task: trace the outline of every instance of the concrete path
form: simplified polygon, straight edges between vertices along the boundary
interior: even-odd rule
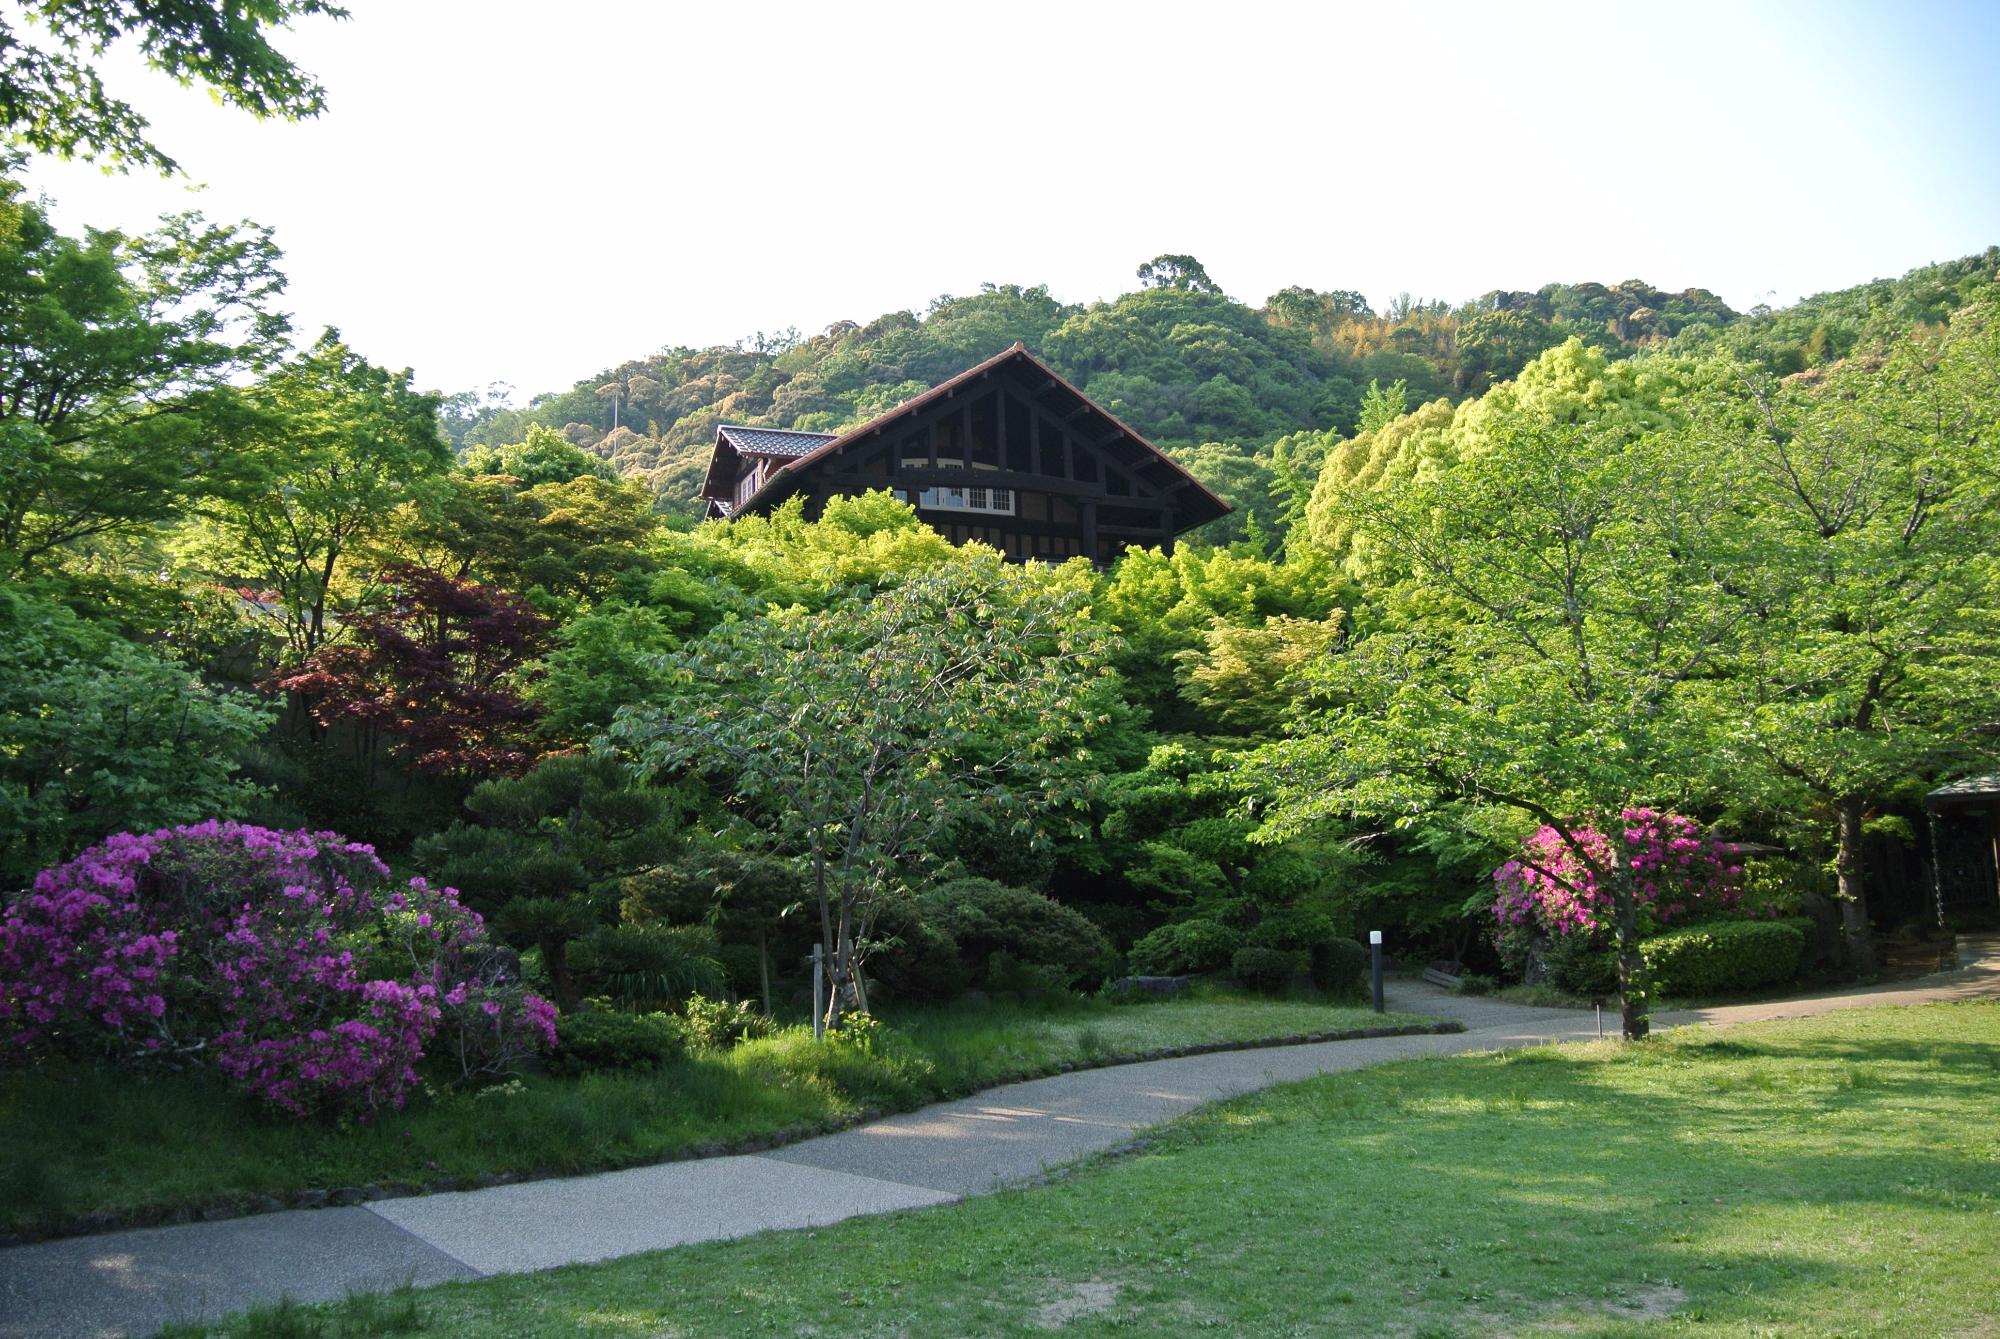
[[[777,1229],[825,1225],[853,1216],[936,1205],[1034,1178],[1054,1166],[1125,1143],[1138,1131],[1210,1102],[1287,1081],[1396,1060],[1593,1038],[1599,1025],[1591,1013],[1452,996],[1420,982],[1397,982],[1388,991],[1391,1009],[1459,1019],[1463,1033],[1369,1039],[1212,1054],[1079,1072],[1011,1085],[756,1156],[733,1156],[484,1189],[53,1241],[0,1251],[0,1339],[55,1339],[150,1334],[166,1322],[213,1316],[287,1296],[303,1301],[336,1299],[350,1292],[538,1269]],[[1836,1009],[2000,996],[2000,940],[1981,944],[1957,973],[1798,1000],[1660,1015],[1657,1024],[1720,1024],[1804,1016]]]

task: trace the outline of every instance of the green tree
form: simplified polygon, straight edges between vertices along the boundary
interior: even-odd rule
[[[1628,439],[1619,430],[1522,418],[1499,424],[1493,444],[1425,487],[1351,495],[1345,502],[1363,536],[1395,554],[1408,574],[1375,610],[1380,628],[1326,664],[1322,684],[1331,706],[1301,717],[1296,737],[1254,753],[1244,783],[1265,786],[1272,802],[1265,837],[1296,835],[1337,815],[1385,817],[1406,824],[1451,798],[1510,806],[1556,829],[1614,897],[1626,1034],[1646,1034],[1648,992],[1631,871],[1617,860],[1603,870],[1578,840],[1581,827],[1647,801],[1664,806],[1700,788],[1718,759],[1719,722],[1690,682],[1711,671],[1745,618],[1743,542],[1735,524],[1736,482],[1667,433]]]
[[[329,329],[308,352],[270,376],[254,394],[270,425],[247,448],[266,485],[226,500],[214,509],[214,523],[198,531],[193,549],[211,572],[277,594],[277,612],[289,656],[295,663],[309,658],[330,635],[329,612],[341,592],[355,550],[386,531],[397,508],[439,477],[451,458],[437,428],[437,397],[412,390],[410,372],[391,373],[364,360]]]
[[[21,200],[19,183],[0,182],[0,414],[0,570],[33,571],[78,545],[144,534],[204,500],[240,492],[256,477],[252,462],[239,451],[259,421],[235,381],[268,365],[281,350],[286,321],[269,308],[284,283],[275,268],[279,253],[264,229],[208,225],[195,213],[168,218],[156,232],[136,237],[92,229],[81,241],[56,231],[39,203]]]
[[[1851,958],[1864,971],[1876,965],[1866,901],[1863,832],[1867,807],[1970,755],[1975,727],[1989,721],[2000,690],[2000,570],[2000,317],[2000,291],[1991,290],[1945,332],[1910,334],[1879,365],[1844,368],[1814,385],[1781,385],[1753,376],[1699,440],[1706,449],[1744,454],[1762,531],[1757,566],[1783,579],[1783,591],[1759,624],[1762,634],[1719,688],[1739,722],[1738,748],[1776,782],[1775,804],[1831,815],[1838,891]]]
[[[346,17],[346,11],[323,0],[28,0],[19,8],[51,39],[44,45],[22,41],[11,23],[0,19],[0,130],[11,143],[39,152],[103,162],[122,171],[136,164],[172,174],[178,165],[148,138],[149,122],[127,102],[106,92],[95,63],[115,41],[134,39],[149,66],[185,85],[201,83],[220,101],[260,117],[315,117],[325,106],[324,88],[271,45],[266,33],[306,16]]]
[[[829,997],[814,1006],[831,1016],[868,1006],[860,972],[883,896],[927,860],[957,807],[984,804],[1012,811],[1020,840],[1033,839],[1035,810],[1082,799],[1076,788],[1089,756],[1084,741],[1093,723],[1085,689],[1103,664],[1107,635],[1088,615],[1081,592],[1044,586],[1032,572],[975,552],[868,598],[849,595],[818,614],[792,609],[722,627],[661,663],[673,683],[662,707],[621,713],[612,733],[632,748],[649,774],[685,767],[722,777],[751,822],[769,835],[776,853],[801,860],[832,977]]]
[[[1192,292],[1221,295],[1222,290],[1209,276],[1201,263],[1192,256],[1177,254],[1163,254],[1139,265],[1136,275],[1144,287],[1169,288]]]
[[[538,947],[559,1005],[572,1010],[579,1002],[568,963],[568,946],[596,925],[608,923],[616,913],[621,882],[667,859],[679,841],[684,812],[682,795],[639,784],[623,764],[606,756],[575,754],[549,757],[524,776],[488,781],[473,789],[465,804],[473,818],[417,842],[415,862],[441,881],[462,890],[470,906],[496,918],[501,931],[515,942]]]
[[[237,774],[237,757],[269,724],[270,707],[249,695],[208,688],[183,666],[35,598],[0,588],[0,886],[24,884],[34,872],[109,834],[240,814],[259,792]]]

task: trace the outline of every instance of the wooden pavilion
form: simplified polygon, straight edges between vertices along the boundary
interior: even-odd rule
[[[1103,565],[1132,545],[1173,547],[1176,536],[1228,513],[1230,507],[1176,463],[1016,343],[998,355],[846,433],[816,433],[720,424],[702,493],[713,518],[766,512],[791,497],[803,495],[807,517],[817,517],[830,497],[886,489],[914,505],[920,517],[955,543],[985,542],[1017,561],[1085,556]]]

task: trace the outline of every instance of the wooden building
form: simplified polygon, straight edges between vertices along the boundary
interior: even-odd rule
[[[1081,554],[1106,564],[1132,545],[1172,547],[1176,536],[1229,512],[1229,506],[1149,442],[1097,405],[1018,344],[861,426],[837,435],[720,424],[702,493],[713,518],[765,512],[797,494],[804,497],[807,517],[817,517],[829,497],[886,489],[914,505],[921,518],[955,543],[985,542],[1018,562],[1033,558],[1056,562]]]

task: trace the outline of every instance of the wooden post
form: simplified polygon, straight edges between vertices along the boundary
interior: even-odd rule
[[[824,978],[823,945],[816,943],[813,947],[812,962],[814,1004],[813,1009],[813,1035],[816,1042],[824,1039],[825,1009],[826,1004]]]
[[[1085,499],[1079,505],[1084,553],[1091,563],[1096,564],[1098,560],[1097,511],[1095,499]],[[1068,455],[1066,438],[1065,454]]]
[[[997,469],[1004,470],[1008,468],[1006,431],[1005,391],[996,387],[995,394],[995,418],[996,438],[995,463]]]

